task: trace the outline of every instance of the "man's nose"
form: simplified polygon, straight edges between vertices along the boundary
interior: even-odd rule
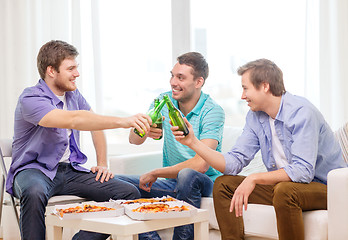
[[[243,90],[241,97],[242,100],[246,99],[246,96]]]
[[[170,80],[170,84],[172,85],[176,85],[177,83],[177,79],[174,77],[173,76]]]

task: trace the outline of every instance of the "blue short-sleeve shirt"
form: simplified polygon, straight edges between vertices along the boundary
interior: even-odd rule
[[[185,116],[193,127],[194,133],[199,140],[206,139],[214,139],[218,141],[217,151],[221,151],[225,115],[224,111],[209,95],[202,92],[198,102],[191,112]],[[175,140],[175,138],[170,129],[171,127],[169,120],[168,110],[167,106],[164,106],[161,112],[165,119],[163,125],[164,136],[163,151],[163,167],[172,166],[185,161],[197,155],[194,151]],[[206,173],[213,181],[222,174],[218,171],[211,167],[210,167]],[[175,107],[178,108],[178,102],[172,98],[171,91],[160,94],[159,99],[162,99],[165,94],[169,96]]]
[[[37,125],[46,114],[55,109],[63,109],[63,104],[51,90],[47,85],[44,80],[40,79],[37,85],[25,89],[19,98],[15,112],[14,133],[12,156],[12,162],[8,174],[6,185],[6,191],[12,194],[13,178],[20,171],[31,168],[40,169],[48,178],[53,179],[56,174],[58,164],[68,145],[67,129],[55,128],[48,128]],[[70,159],[71,164],[76,170],[83,171],[90,171],[78,165],[85,163],[88,158],[80,151],[79,140],[79,131],[72,129],[72,134],[70,138],[70,148],[71,152]],[[90,110],[90,106],[77,89],[71,92],[66,92],[67,110]]]

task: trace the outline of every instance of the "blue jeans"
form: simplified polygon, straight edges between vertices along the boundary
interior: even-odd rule
[[[52,181],[38,169],[27,169],[17,173],[14,179],[14,187],[13,185],[14,196],[20,199],[20,226],[22,239],[39,240],[45,240],[46,231],[45,222],[45,211],[49,198],[56,195],[74,195],[99,202],[111,199],[135,199],[140,197],[139,191],[131,184],[114,178],[102,183],[95,180],[96,174],[84,172],[80,172],[73,169],[69,163],[59,163],[57,174]],[[75,235],[73,239],[85,239],[94,240],[105,239],[110,235],[85,231],[81,231]]]
[[[213,181],[206,175],[189,168],[181,170],[178,174],[176,179],[157,179],[153,184],[149,193],[139,188],[139,176],[123,175],[118,175],[114,177],[131,183],[135,185],[139,189],[142,198],[161,197],[168,195],[174,197],[179,200],[182,200],[198,208],[200,207],[201,201],[201,197],[206,197],[211,196],[213,187]],[[186,240],[194,238],[194,230],[193,223],[189,225],[181,226],[174,228],[174,232],[173,239],[178,240]],[[155,232],[151,232],[147,233],[139,234],[139,239],[142,240],[153,240],[160,239],[159,235]]]

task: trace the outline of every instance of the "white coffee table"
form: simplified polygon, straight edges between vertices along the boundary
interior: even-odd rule
[[[146,232],[159,230],[194,223],[194,229],[195,239],[200,240],[209,240],[209,222],[208,224],[209,215],[208,211],[203,209],[198,209],[197,213],[194,216],[181,218],[162,219],[154,220],[148,220],[144,221],[134,220],[125,215],[118,217],[96,218],[92,218],[68,220],[62,220],[54,215],[49,215],[46,217],[47,235],[48,240],[62,240],[63,227],[73,228],[90,231],[110,234],[117,236],[117,240],[138,240],[138,234]]]

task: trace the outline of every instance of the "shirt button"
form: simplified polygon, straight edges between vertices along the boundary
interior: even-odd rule
[[[67,146],[67,143],[65,143],[64,146]]]
[[[274,168],[275,166],[273,163],[272,167]]]

